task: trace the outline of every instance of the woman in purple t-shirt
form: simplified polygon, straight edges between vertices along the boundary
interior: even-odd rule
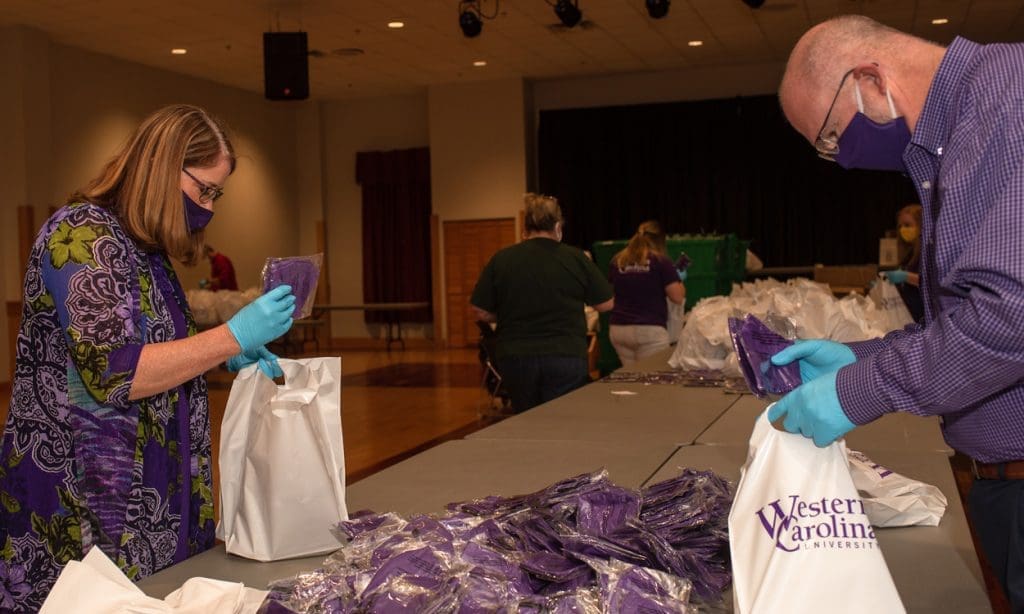
[[[666,254],[665,235],[657,221],[643,222],[625,248],[613,257],[610,265],[609,278],[614,288],[615,304],[610,317],[610,340],[624,366],[628,366],[669,346],[670,341],[667,329],[668,311],[666,297],[674,303],[681,304],[685,297],[685,289],[673,264]]]

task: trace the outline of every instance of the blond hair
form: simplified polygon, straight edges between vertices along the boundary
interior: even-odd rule
[[[922,205],[914,203],[903,206],[897,213],[897,225],[899,222],[899,218],[904,215],[908,215],[913,218],[918,228],[918,236],[911,246],[910,250],[902,260],[900,264],[903,268],[911,268],[915,269],[920,265],[921,245],[920,233],[922,226]],[[900,243],[904,243],[901,237]]]
[[[562,213],[556,198],[542,194],[528,193],[524,195],[525,212],[524,219],[525,232],[528,234],[538,232],[554,232],[556,225],[563,222]]]
[[[626,247],[615,255],[612,260],[613,264],[619,268],[634,265],[646,265],[652,253],[667,257],[666,237],[659,223],[653,219],[641,223],[636,233],[630,240]]]
[[[186,167],[208,168],[217,164],[222,157],[227,157],[233,173],[236,161],[234,151],[222,124],[201,108],[189,105],[171,105],[158,110],[145,119],[120,151],[87,186],[72,196],[69,202],[89,202],[114,210],[127,233],[146,251],[165,251],[170,256],[188,265],[194,265],[203,243],[203,231],[191,233],[186,222],[180,183],[181,170]]]

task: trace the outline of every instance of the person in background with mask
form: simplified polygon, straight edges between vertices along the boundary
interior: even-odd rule
[[[890,271],[883,272],[887,279],[897,286],[904,303],[915,322],[921,322],[924,315],[924,307],[919,286],[919,280],[921,245],[920,239],[921,217],[921,206],[917,204],[912,204],[904,207],[898,212],[897,221],[901,257],[898,269]]]
[[[125,145],[93,181],[46,221],[35,239],[25,276],[23,306],[10,408],[0,458],[0,612],[37,612],[64,565],[98,547],[135,581],[212,547],[214,540],[210,430],[205,372],[226,360],[233,369],[262,360],[267,370],[281,372],[264,345],[290,329],[295,300],[288,286],[280,286],[241,309],[228,323],[198,334],[170,258],[193,265],[202,251],[203,233],[237,158],[221,124],[198,107],[179,105],[162,108],[143,121]]]
[[[958,37],[946,48],[887,27],[863,16],[844,16],[816,25],[798,41],[789,59],[779,94],[785,117],[824,157],[848,168],[888,169],[907,173],[915,184],[922,206],[920,286],[924,304],[924,320],[876,340],[846,344],[819,340],[800,342],[772,357],[776,365],[798,361],[804,383],[775,404],[768,417],[824,446],[856,427],[892,412],[942,416],[945,440],[957,451],[973,459],[975,477],[969,495],[969,511],[982,548],[1016,612],[1024,610],[1024,240],[1024,44],[981,45]]]
[[[509,391],[514,412],[519,413],[563,395],[589,382],[584,305],[590,305],[599,312],[611,310],[614,304],[611,286],[597,267],[581,250],[562,244],[562,213],[556,198],[531,193],[525,195],[524,241],[495,253],[482,271],[471,297],[471,304],[479,320],[497,324],[497,369]]]
[[[670,343],[667,327],[668,309],[666,298],[676,304],[682,304],[686,291],[681,281],[682,275],[667,256],[666,237],[657,221],[651,220],[642,223],[625,248],[611,259],[609,277],[614,289],[615,305],[610,315],[609,338],[623,366],[627,367],[668,347]]]

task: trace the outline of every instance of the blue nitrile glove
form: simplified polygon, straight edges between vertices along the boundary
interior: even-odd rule
[[[272,379],[283,376],[283,373],[278,362],[278,357],[261,345],[255,352],[245,353],[241,353],[229,359],[226,364],[229,371],[234,372],[240,371],[241,369],[254,363],[258,363],[258,368],[268,377]]]
[[[776,366],[783,366],[799,359],[799,368],[802,382],[807,383],[825,374],[836,371],[842,367],[856,362],[856,357],[851,349],[847,345],[827,340],[816,339],[812,340],[798,340],[792,345],[782,350],[771,357],[772,364]]]
[[[906,282],[908,277],[908,272],[898,268],[897,270],[887,271],[881,272],[892,284],[901,284]]]
[[[786,395],[771,407],[768,414],[769,421],[773,422],[785,415],[783,426],[789,433],[800,433],[807,437],[812,438],[818,447],[824,447],[841,437],[854,428],[855,424],[851,422],[840,405],[836,387],[837,370],[801,385]]]
[[[687,278],[687,270],[683,269],[685,270],[677,270],[677,272],[680,282],[684,282]]]
[[[286,333],[292,327],[295,298],[289,285],[281,285],[266,293],[244,307],[227,322],[228,327],[241,347],[242,353],[252,354],[260,347]]]

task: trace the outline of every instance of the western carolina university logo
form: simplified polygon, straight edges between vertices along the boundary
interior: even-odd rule
[[[848,452],[849,457],[859,461],[868,467],[877,474],[880,479],[883,479],[892,474],[892,471],[874,462],[860,452],[852,450]]]
[[[860,498],[824,498],[813,500],[805,500],[798,495],[791,495],[771,502],[754,513],[768,535],[774,542],[776,548],[786,552],[795,552],[802,549],[874,549],[877,544],[874,531],[867,518]]]

